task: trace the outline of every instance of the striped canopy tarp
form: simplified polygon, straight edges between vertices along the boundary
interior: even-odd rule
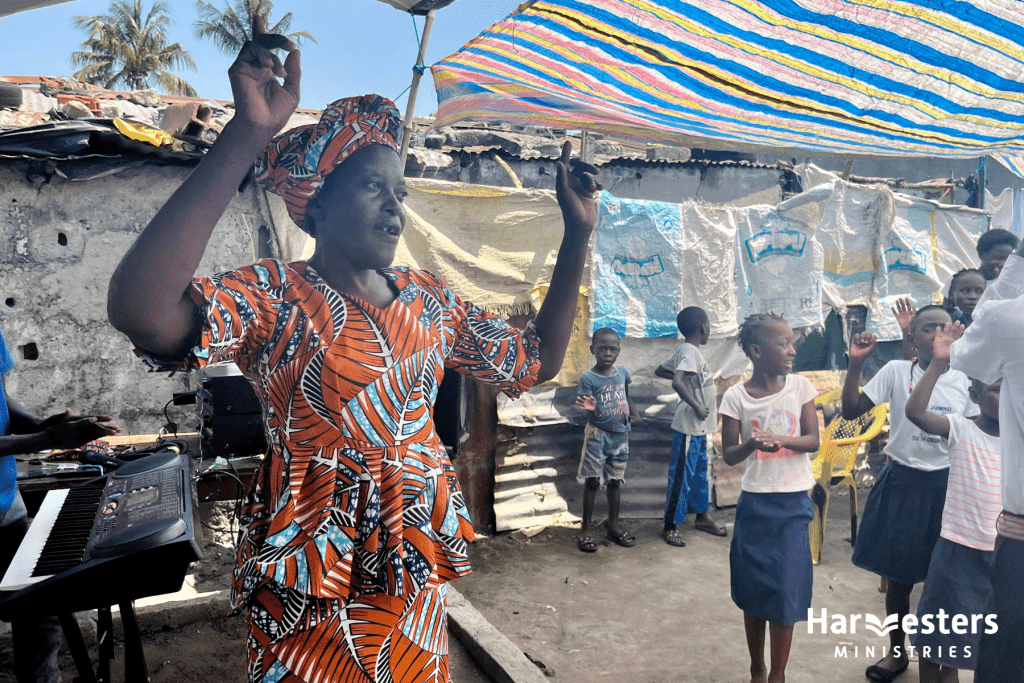
[[[974,157],[990,155],[1019,163],[1024,147],[1024,1],[1011,0],[533,0],[432,68],[439,100],[436,125],[447,125],[463,119],[492,120],[596,131],[636,138],[673,140],[696,147],[739,150],[772,149],[804,152],[816,155]]]

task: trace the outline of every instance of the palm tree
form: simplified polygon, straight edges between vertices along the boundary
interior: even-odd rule
[[[81,68],[73,74],[76,79],[110,89],[120,86],[133,90],[156,87],[168,93],[195,97],[197,93],[185,80],[171,73],[168,69],[197,68],[190,54],[178,43],[168,44],[166,32],[170,24],[167,3],[157,0],[146,13],[140,0],[112,0],[107,14],[96,16],[76,16],[73,21],[73,27],[89,31],[89,38],[82,43],[83,50],[71,54],[71,65]]]
[[[223,10],[218,10],[214,5],[203,0],[197,0],[196,6],[200,19],[193,24],[196,38],[211,38],[218,49],[227,54],[232,56],[238,53],[244,43],[251,40],[254,21],[257,17],[263,19],[268,33],[284,34],[298,45],[304,39],[317,42],[309,32],[303,31],[288,33],[293,17],[291,12],[286,13],[272,28],[268,17],[273,9],[273,0],[235,0],[234,8],[228,0]]]

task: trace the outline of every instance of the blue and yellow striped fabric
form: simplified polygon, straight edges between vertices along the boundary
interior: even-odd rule
[[[1020,164],[1024,153],[1024,3],[1019,0],[643,0],[533,0],[432,68],[439,101],[437,126],[464,120],[492,120],[596,131],[636,138],[672,140],[695,147],[740,150],[774,148],[814,154],[976,157],[988,154]]]

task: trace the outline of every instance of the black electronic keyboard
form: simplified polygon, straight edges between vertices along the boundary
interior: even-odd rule
[[[27,612],[36,615],[61,614],[127,603],[134,599],[179,591],[190,563],[202,557],[202,538],[196,492],[189,455],[165,451],[125,464],[110,474],[68,489],[48,492],[0,586],[1,591],[18,591],[0,600],[0,619],[7,621]]]

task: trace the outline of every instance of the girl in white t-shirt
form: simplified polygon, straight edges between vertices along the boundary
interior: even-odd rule
[[[750,381],[728,388],[721,402],[723,458],[731,466],[746,461],[730,552],[731,594],[736,605],[743,609],[747,643],[751,658],[750,673],[753,681],[783,678],[789,654],[795,622],[806,620],[811,603],[813,574],[808,528],[814,512],[807,493],[814,483],[808,453],[816,453],[819,447],[818,424],[813,402],[817,393],[807,379],[791,374],[795,352],[792,329],[782,317],[770,313],[748,317],[741,327],[739,342],[754,366]],[[770,624],[770,673],[765,664],[764,652],[766,624]]]
[[[980,415],[973,419],[958,415],[942,415],[928,410],[937,381],[948,371],[951,343],[963,328],[956,323],[957,331],[938,329],[935,333],[932,362],[912,392],[905,408],[906,417],[925,432],[943,439],[950,449],[950,466],[939,541],[935,545],[917,612],[919,626],[911,641],[919,655],[921,683],[935,683],[957,679],[956,669],[976,670],[982,632],[990,627],[982,620],[990,611],[997,519],[1002,509],[1001,500],[999,420],[999,402],[1001,379],[989,386],[972,379],[969,398],[980,407]],[[951,621],[955,615],[965,615],[969,622],[954,627]],[[939,619],[943,612],[949,616],[947,620]]]
[[[884,450],[890,461],[876,480],[867,499],[852,558],[855,565],[887,579],[886,615],[897,615],[897,626],[889,633],[890,648],[881,660],[867,667],[865,674],[870,681],[889,681],[907,669],[909,662],[902,620],[910,611],[910,595],[914,585],[925,580],[934,546],[939,536],[949,468],[949,445],[942,439],[920,429],[905,417],[906,404],[913,389],[931,364],[935,331],[952,322],[949,312],[941,306],[929,305],[917,310],[910,323],[910,341],[919,354],[915,360],[890,360],[860,391],[859,387],[862,364],[874,353],[877,343],[873,334],[861,333],[852,339],[842,401],[844,419],[855,419],[880,403],[889,403],[890,439]],[[950,369],[937,380],[929,404],[929,411],[944,415],[968,415],[978,413],[968,396],[969,379],[963,373]]]

